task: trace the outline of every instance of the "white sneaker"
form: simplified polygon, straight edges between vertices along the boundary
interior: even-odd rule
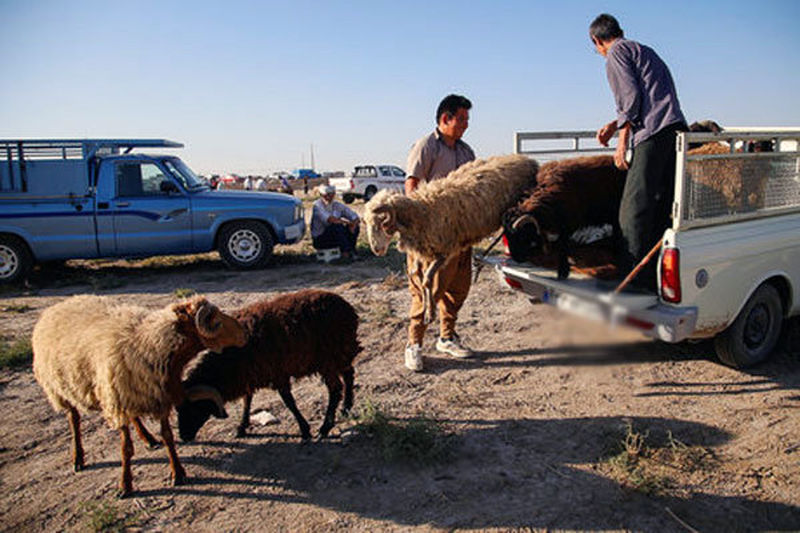
[[[423,370],[423,361],[421,351],[422,349],[420,344],[407,344],[405,350],[405,367],[415,372],[419,372]]]
[[[459,337],[455,334],[450,338],[440,338],[437,340],[436,347],[437,351],[446,353],[456,358],[462,359],[471,358],[474,354],[470,349],[462,345]]]

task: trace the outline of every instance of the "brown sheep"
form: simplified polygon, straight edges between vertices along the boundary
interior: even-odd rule
[[[245,347],[227,349],[220,353],[207,352],[201,356],[184,381],[188,399],[178,407],[179,434],[183,441],[191,441],[210,416],[227,418],[223,403],[244,397],[242,417],[235,435],[243,437],[249,424],[249,415],[253,393],[259,389],[269,387],[277,390],[286,405],[295,417],[304,441],[311,437],[309,425],[297,408],[291,392],[291,379],[320,374],[330,394],[324,422],[319,431],[320,437],[326,437],[335,422],[335,413],[344,391],[343,413],[349,411],[353,402],[354,370],[352,364],[361,348],[357,340],[358,317],[353,307],[341,297],[331,292],[309,289],[254,303],[233,313],[247,331],[248,341]]]
[[[611,225],[615,236],[619,233],[618,214],[626,173],[616,168],[612,156],[602,155],[552,161],[542,165],[537,176],[537,183],[517,205],[507,210],[503,218],[504,232],[512,258],[516,261],[523,262],[539,252],[549,253],[550,239],[555,238],[558,254],[558,276],[562,279],[569,275],[569,237],[578,229],[588,226]]]

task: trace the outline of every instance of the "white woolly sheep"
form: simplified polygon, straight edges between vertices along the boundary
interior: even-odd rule
[[[535,183],[538,166],[536,161],[522,155],[494,156],[486,160],[476,160],[461,166],[444,178],[424,184],[409,196],[388,190],[379,191],[366,205],[364,218],[371,250],[377,255],[385,255],[394,233],[399,233],[398,249],[432,262],[423,276],[423,285],[426,289],[426,309],[431,311],[430,292],[433,275],[448,259],[490,235],[500,227],[503,213],[516,202],[522,191]]]
[[[122,446],[122,475],[120,483],[120,498],[132,493],[131,458],[134,452],[128,425],[133,423],[142,438],[150,444],[155,442],[141,423],[140,417],[149,416],[160,420],[162,440],[167,449],[174,485],[184,484],[186,475],[177,455],[168,417],[171,407],[184,399],[181,376],[185,364],[205,348],[219,350],[229,346],[242,346],[246,342],[245,331],[238,322],[201,297],[153,311],[137,306],[116,304],[109,298],[90,295],[72,297],[45,310],[34,328],[32,340],[34,374],[54,408],[66,412],[72,432],[73,465],[76,472],[84,468],[84,453],[81,441],[79,411],[99,410],[112,428],[120,431]]]

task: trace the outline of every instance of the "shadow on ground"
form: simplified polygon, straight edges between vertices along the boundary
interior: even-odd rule
[[[646,429],[656,446],[666,446],[668,434],[689,446],[711,448],[727,441],[731,436],[713,427],[688,421],[659,418],[594,417],[551,420],[524,419],[518,420],[445,421],[452,424],[467,424],[470,428],[460,433],[454,459],[432,466],[382,462],[372,442],[362,436],[345,442],[333,440],[303,445],[289,441],[200,442],[203,447],[216,446],[227,451],[211,458],[192,458],[190,446],[184,446],[181,454],[189,466],[193,463],[221,472],[219,476],[193,478],[192,484],[175,490],[197,496],[221,496],[234,500],[268,500],[305,503],[406,526],[428,526],[442,528],[523,527],[590,530],[615,529],[658,531],[685,531],[683,522],[701,530],[741,530],[794,529],[800,527],[800,507],[751,500],[741,496],[718,496],[704,493],[702,484],[673,492],[680,495],[652,496],[626,490],[594,469],[625,425]]]

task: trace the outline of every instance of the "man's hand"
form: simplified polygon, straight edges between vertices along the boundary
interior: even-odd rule
[[[616,148],[614,155],[614,160],[615,166],[621,170],[629,170],[629,165],[626,159],[626,152],[629,145],[630,131],[631,133],[630,123],[626,122],[619,130],[619,135]]]
[[[617,130],[617,125],[616,120],[610,122],[599,129],[596,134],[596,140],[603,146],[608,146],[608,141],[612,138],[614,134]]]
[[[617,147],[614,154],[614,163],[617,168],[621,170],[628,170],[629,166],[626,160],[626,150],[625,145],[620,144]]]
[[[419,179],[413,176],[408,176],[404,183],[404,187],[406,196],[410,195],[413,191],[417,189],[419,183]]]

